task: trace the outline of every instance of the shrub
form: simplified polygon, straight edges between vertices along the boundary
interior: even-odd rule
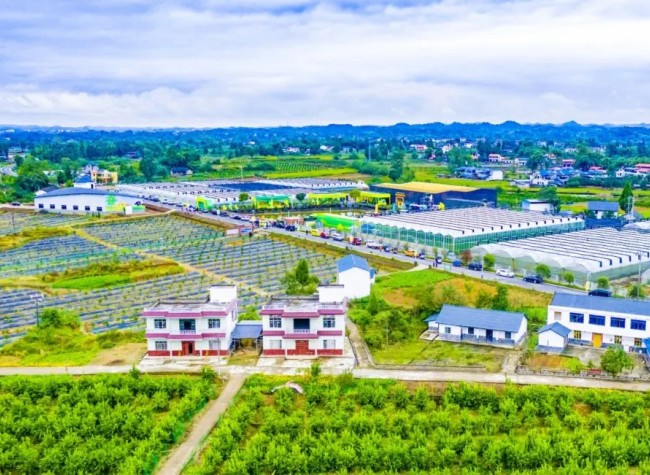
[[[604,276],[602,276],[597,279],[597,288],[602,289],[609,289],[610,285],[609,279]]]
[[[545,264],[538,264],[535,268],[535,272],[542,277],[546,279],[550,278],[551,276],[551,271],[549,267]]]
[[[496,262],[495,256],[491,254],[486,254],[483,258],[483,260],[484,266],[486,270],[493,270],[495,266]]]
[[[601,358],[601,368],[606,371],[615,376],[621,373],[625,369],[631,369],[634,367],[634,363],[630,357],[620,345],[614,345],[607,348]]]

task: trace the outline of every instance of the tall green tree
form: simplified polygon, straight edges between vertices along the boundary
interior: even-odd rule
[[[289,295],[309,295],[314,293],[319,283],[318,277],[310,274],[308,262],[304,259],[298,260],[298,262],[294,270],[287,272],[281,282],[285,285],[285,292]]]
[[[492,309],[505,311],[509,309],[508,291],[507,287],[500,284],[497,288],[497,292],[493,299],[492,304]]]
[[[633,361],[625,351],[621,345],[614,345],[608,347],[601,358],[601,368],[611,374],[615,376],[621,373],[625,369],[632,369],[634,365]]]
[[[157,165],[154,159],[149,157],[144,156],[141,160],[139,165],[140,171],[144,176],[147,181],[151,181],[155,177],[157,170]]]
[[[619,205],[621,209],[625,211],[626,214],[629,214],[631,211],[634,197],[633,196],[632,189],[630,181],[627,181],[625,184],[619,199]]]
[[[553,186],[549,186],[542,189],[538,194],[538,198],[541,200],[548,201],[553,208],[553,212],[557,213],[560,209],[561,200],[560,199],[557,192],[557,187]]]

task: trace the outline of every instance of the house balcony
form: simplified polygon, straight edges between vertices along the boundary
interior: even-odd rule
[[[297,339],[301,340],[306,339],[318,339],[318,334],[309,329],[293,329],[292,331],[286,332],[283,336],[283,338],[288,339]]]
[[[198,332],[194,329],[195,330],[179,330],[179,334],[182,335],[196,335],[197,333]]]

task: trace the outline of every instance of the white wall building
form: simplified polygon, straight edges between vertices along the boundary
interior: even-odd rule
[[[522,201],[522,211],[531,211],[547,213],[551,213],[553,210],[553,206],[551,202],[545,200],[533,199],[526,199]]]
[[[77,188],[67,188],[59,189],[34,197],[34,204],[35,210],[60,213],[79,213],[77,214],[90,213],[123,212],[131,210],[131,212],[141,212],[145,209],[136,205],[140,199],[136,197],[102,190]]]
[[[237,295],[237,285],[215,285],[210,288],[208,299],[199,301],[187,300],[161,300],[151,307],[144,310],[142,314],[146,321],[147,356],[205,356],[228,355],[232,340],[232,334],[238,318]]]
[[[552,301],[548,308],[548,324],[557,322],[571,330],[568,343],[599,348],[615,344],[619,344],[629,351],[638,351],[647,348],[643,340],[650,337],[650,301],[646,301],[560,293],[555,293]]]
[[[375,270],[370,267],[368,263],[364,258],[354,255],[347,255],[337,261],[337,268],[338,272],[337,283],[344,286],[344,294],[346,298],[351,299],[363,298],[370,295],[371,287],[374,283],[375,279]]]
[[[571,330],[558,322],[554,322],[543,327],[538,330],[538,346],[535,348],[539,351],[552,352],[562,352],[567,345]]]
[[[518,347],[523,341],[527,333],[527,318],[521,313],[498,311],[448,305],[444,305],[439,314],[427,318],[429,331],[438,332],[438,339],[446,341],[483,344],[512,347]]]
[[[318,286],[318,294],[310,296],[273,296],[260,312],[263,322],[263,349],[262,356],[308,357],[329,356],[342,356],[344,351],[345,325],[347,310],[347,301],[345,297],[343,285]]]

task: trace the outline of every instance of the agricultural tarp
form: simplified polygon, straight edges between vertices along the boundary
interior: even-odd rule
[[[326,213],[316,214],[317,221],[321,223],[324,227],[331,228],[339,230],[348,230],[355,226],[360,225],[357,219],[344,216]]]

